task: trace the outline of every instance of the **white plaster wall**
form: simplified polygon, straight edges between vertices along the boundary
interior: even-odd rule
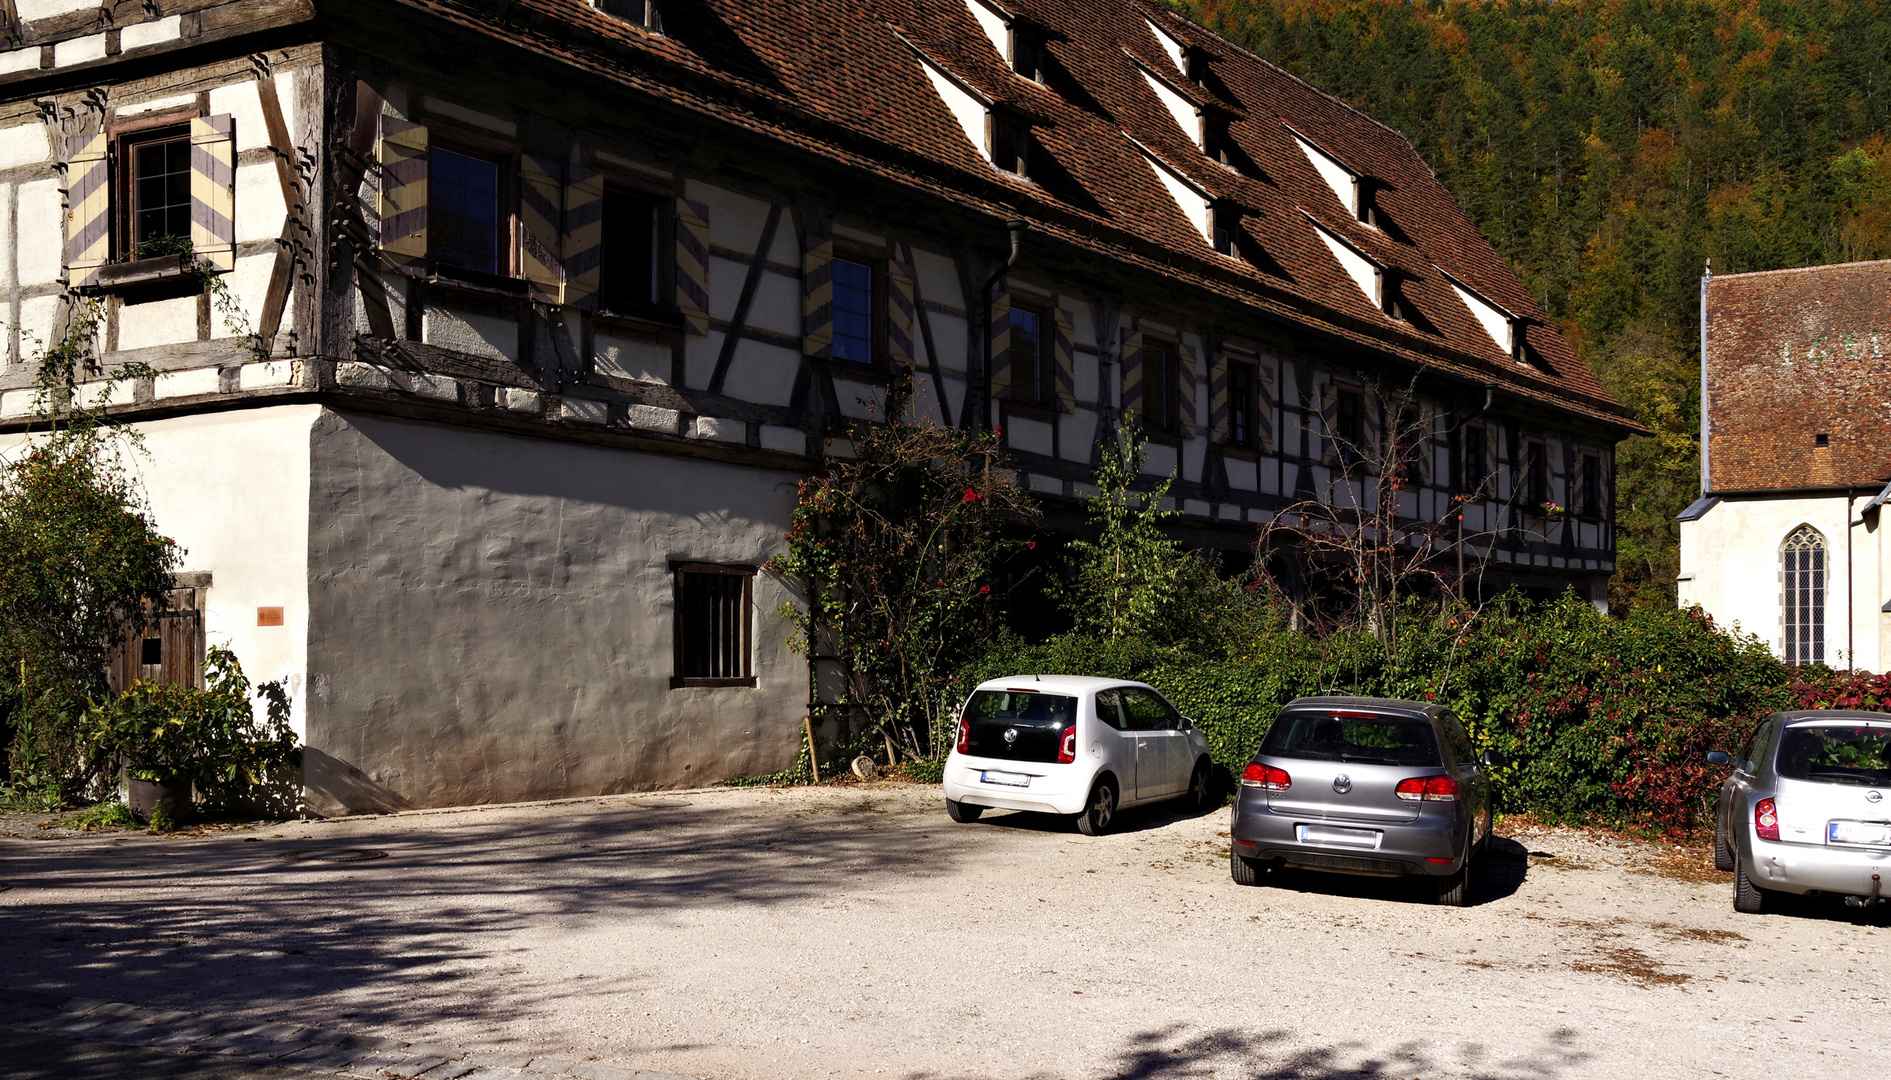
[[[765,271],[759,278],[747,314],[747,326],[799,337],[802,331],[802,297],[800,279]]]
[[[305,732],[308,616],[309,432],[321,409],[311,405],[289,405],[247,411],[196,415],[137,423],[143,450],[127,456],[128,469],[145,492],[155,527],[182,547],[181,570],[211,572],[205,617],[207,643],[232,648],[251,682],[284,679],[292,701],[292,722],[299,734]],[[257,607],[283,607],[283,626],[257,627]],[[20,436],[0,436],[0,454],[11,454],[24,439]]]
[[[597,370],[604,374],[625,378],[666,383],[670,382],[672,366],[672,346],[667,342],[634,336],[614,334],[600,328],[593,335],[593,359]]]
[[[198,340],[198,296],[192,295],[123,305],[118,314],[118,349],[129,350]]]
[[[793,510],[795,474],[328,411],[314,429],[310,511],[311,697],[311,792],[325,808],[459,804],[691,785],[785,768],[794,758],[806,694],[806,669],[786,647],[790,629],[775,613],[789,595],[773,578],[760,574],[754,587],[755,688],[672,689],[672,560],[759,564],[778,549]]]
[[[759,403],[785,406],[790,403],[801,358],[795,351],[743,338],[737,343],[725,381],[725,390],[730,396]]]
[[[423,340],[425,344],[496,359],[517,359],[519,348],[517,319],[509,315],[498,315],[429,305],[425,310],[423,320]]]
[[[19,187],[18,230],[18,255],[20,283],[26,285],[48,283],[57,279],[63,267],[63,204],[59,186],[61,181],[55,178],[24,183]]]
[[[711,244],[744,253],[751,253],[755,250],[766,222],[769,204],[693,179],[685,179],[685,194],[687,198],[707,206]]]
[[[1836,667],[1851,666],[1877,671],[1884,669],[1884,616],[1880,609],[1887,599],[1885,526],[1854,525],[1850,531],[1851,547],[1848,572],[1846,499],[1840,497],[1721,501],[1697,521],[1680,523],[1680,603],[1698,604],[1724,627],[1758,635],[1780,654],[1783,649],[1780,603],[1780,543],[1801,524],[1811,524],[1824,535],[1827,551],[1826,662]],[[1865,498],[1853,499],[1850,518],[1856,522]],[[1848,657],[1847,599],[1849,590],[1851,619]]]
[[[50,157],[50,146],[45,125],[37,123],[33,123],[0,129],[0,169],[8,169],[31,164],[46,163]]]

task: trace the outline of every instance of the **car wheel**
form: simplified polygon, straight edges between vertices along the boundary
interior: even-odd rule
[[[1481,864],[1488,856],[1490,846],[1492,842],[1494,827],[1494,811],[1487,805],[1483,812],[1483,833],[1472,856],[1473,860]]]
[[[1770,891],[1754,885],[1748,876],[1743,865],[1735,859],[1734,908],[1737,912],[1747,914],[1765,914],[1774,908],[1773,895]]]
[[[946,806],[948,814],[952,821],[960,823],[967,823],[976,822],[981,817],[984,807],[947,799]]]
[[[1713,855],[1715,869],[1722,872],[1730,872],[1735,870],[1735,859],[1726,835],[1724,824],[1717,812],[1714,834]]]
[[[1205,758],[1196,764],[1189,783],[1186,803],[1191,811],[1199,813],[1209,809],[1210,797],[1209,788],[1212,774],[1209,761]]]
[[[1230,856],[1231,877],[1235,884],[1245,886],[1258,886],[1263,884],[1263,879],[1268,871],[1264,864],[1257,860],[1247,858],[1231,851]]]
[[[1440,906],[1453,907],[1464,907],[1472,859],[1473,849],[1467,839],[1464,855],[1457,870],[1447,876],[1432,879],[1435,890],[1435,903]]]
[[[1087,836],[1099,836],[1108,831],[1116,814],[1117,804],[1117,793],[1115,787],[1107,780],[1100,780],[1093,786],[1088,799],[1086,809],[1077,816],[1078,831]]]

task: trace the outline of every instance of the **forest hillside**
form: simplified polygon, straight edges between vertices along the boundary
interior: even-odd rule
[[[1613,599],[1629,606],[1674,602],[1675,516],[1697,493],[1699,281],[1710,259],[1714,272],[1737,272],[1891,257],[1891,3],[1808,0],[1788,3],[1729,0],[1447,0],[1170,0],[1181,11],[1405,133],[1566,332],[1591,367],[1653,432],[1620,447],[1617,510],[1620,552]]]

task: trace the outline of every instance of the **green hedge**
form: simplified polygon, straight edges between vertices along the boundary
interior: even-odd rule
[[[961,694],[986,678],[1029,672],[1132,678],[1158,687],[1199,724],[1218,764],[1238,774],[1284,703],[1304,694],[1341,693],[1443,701],[1463,718],[1480,747],[1501,750],[1511,763],[1497,773],[1501,808],[1554,821],[1603,823],[1658,829],[1677,836],[1699,832],[1710,792],[1721,774],[1703,761],[1706,750],[1740,745],[1758,717],[1794,703],[1793,676],[1756,638],[1729,635],[1696,610],[1645,609],[1623,618],[1608,617],[1572,594],[1552,603],[1516,602],[1473,619],[1449,618],[1412,606],[1393,649],[1362,633],[1317,638],[1276,625],[1248,633],[1233,647],[1206,652],[1199,647],[1065,637],[1034,645],[1010,639],[962,670],[951,692]]]

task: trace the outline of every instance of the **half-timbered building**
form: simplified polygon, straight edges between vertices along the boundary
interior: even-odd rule
[[[187,549],[179,599],[208,640],[230,642],[255,678],[287,678],[307,745],[309,805],[319,811],[478,802],[680,785],[781,769],[792,761],[812,681],[777,611],[792,592],[759,570],[786,530],[797,479],[848,448],[835,423],[874,417],[894,372],[914,372],[914,412],[933,423],[1000,429],[1011,460],[1056,524],[1076,522],[1099,446],[1132,420],[1150,435],[1149,474],[1176,477],[1173,494],[1191,543],[1244,551],[1261,521],[1289,502],[1369,483],[1340,451],[1384,434],[1374,385],[1418,386],[1427,429],[1401,507],[1435,520],[1460,499],[1489,585],[1600,591],[1612,568],[1612,446],[1632,425],[1404,137],[1156,3],[1134,0],[125,0],[0,0],[0,303],[7,311],[0,428],[15,445],[32,426],[35,356],[76,327],[92,332],[107,406],[143,435],[137,466],[159,525]],[[166,671],[161,635],[138,656],[147,674]],[[151,370],[115,383],[104,375],[135,361]]]

